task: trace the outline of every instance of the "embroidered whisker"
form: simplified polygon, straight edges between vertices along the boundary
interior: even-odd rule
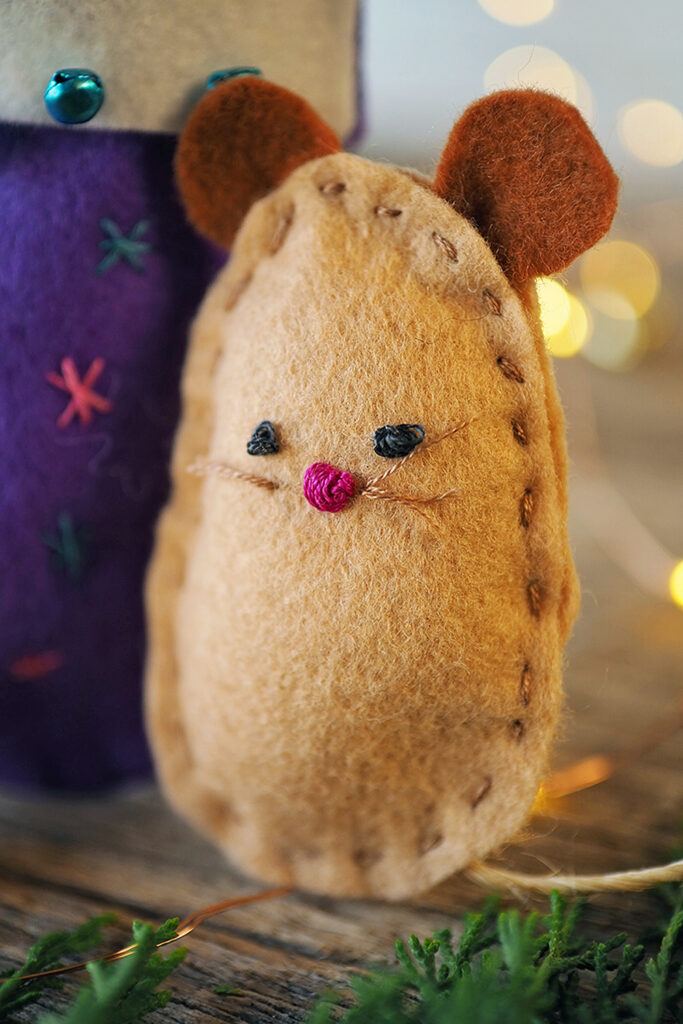
[[[360,492],[362,497],[366,497],[372,500],[384,500],[403,505],[410,508],[428,521],[430,525],[441,532],[441,525],[433,516],[430,511],[421,507],[422,504],[428,504],[431,500],[430,498],[423,502],[420,498],[416,500],[404,497],[388,491],[377,490],[372,492],[364,491]]]
[[[274,490],[279,488],[279,483],[267,478],[250,473],[241,471],[222,463],[200,460],[187,467],[187,472],[193,475],[204,477],[213,476],[223,479],[233,479],[243,481],[268,490]]]
[[[420,452],[428,450],[448,438],[469,426],[477,417],[473,417],[468,420],[455,426],[441,435],[433,439],[422,443],[415,448],[407,455],[398,460],[380,475],[366,482],[365,487],[361,493],[365,494],[369,491],[375,490],[377,486],[389,477]]]
[[[412,496],[403,496],[378,488],[367,488],[360,492],[362,496],[375,500],[388,500],[409,505],[423,505],[435,503],[453,495],[458,492],[459,488],[454,487],[440,494],[424,498]]]

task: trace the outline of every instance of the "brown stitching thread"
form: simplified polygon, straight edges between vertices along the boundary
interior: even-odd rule
[[[524,427],[518,420],[512,420],[511,423],[514,439],[521,445],[525,447],[528,443],[528,437]]]
[[[418,848],[419,854],[423,856],[443,843],[445,837],[440,833],[436,832],[426,837],[420,841]]]
[[[440,234],[436,231],[432,231],[432,237],[434,241],[444,252],[449,260],[456,263],[458,260],[458,255],[456,247],[451,241]]]
[[[388,208],[382,205],[379,205],[375,207],[374,211],[377,216],[392,218],[400,216],[404,212],[400,209],[392,208]]]
[[[487,776],[484,780],[472,799],[470,806],[473,811],[490,792],[492,784],[492,780],[490,776]]]
[[[482,296],[487,304],[488,304],[491,312],[497,316],[502,316],[502,307],[501,303],[493,294],[489,289],[484,289]]]
[[[370,868],[375,864],[382,859],[382,852],[361,849],[354,852],[352,856],[355,863],[363,870]]]
[[[542,600],[542,589],[538,581],[531,581],[527,587],[527,592],[529,607],[532,615],[536,618],[540,616]]]
[[[342,182],[337,182],[331,181],[319,186],[319,191],[325,196],[336,196],[346,190],[346,184]]]
[[[238,281],[230,290],[225,303],[224,309],[228,311],[233,308],[250,283],[253,275],[252,275],[251,271]]]
[[[525,727],[523,721],[518,718],[511,723],[510,730],[512,736],[515,741],[521,742],[525,732]]]
[[[530,679],[530,666],[526,662],[522,669],[520,685],[520,696],[522,705],[525,707],[529,706],[530,698],[531,680]]]
[[[272,256],[280,249],[289,230],[293,221],[293,211],[284,215],[280,220],[273,234],[268,252]]]
[[[521,384],[525,383],[525,379],[520,371],[515,364],[511,362],[506,356],[500,356],[497,360],[498,365],[505,377],[516,382]]]
[[[534,510],[534,498],[531,489],[526,489],[521,500],[520,507],[520,518],[522,526],[528,530]]]
[[[210,374],[213,375],[216,370],[221,357],[223,353],[223,349],[219,347],[216,351],[211,361]]]
[[[208,461],[199,461],[187,467],[187,472],[200,477],[213,476],[223,479],[234,479],[253,484],[258,487],[270,490],[278,489],[280,485],[276,482],[264,477],[240,471],[221,463]]]

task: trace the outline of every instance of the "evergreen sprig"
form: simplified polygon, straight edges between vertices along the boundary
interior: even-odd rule
[[[165,958],[155,952],[158,944],[175,936],[178,920],[172,918],[159,928],[136,921],[132,927],[134,950],[128,957],[109,963],[97,961],[87,966],[91,984],[80,986],[73,1001],[63,1014],[51,1014],[40,1016],[38,1024],[137,1024],[147,1014],[166,1005],[171,996],[170,990],[158,991],[158,987],[184,958],[186,950],[180,947]],[[60,966],[64,957],[90,949],[100,943],[102,926],[111,924],[115,919],[113,915],[103,915],[92,919],[73,931],[54,933],[43,937],[30,949],[25,962],[20,968],[8,975],[0,988],[0,1021],[11,1021],[15,1011],[40,997],[47,988],[64,987],[60,978],[41,978],[24,980],[23,975]]]
[[[62,931],[48,934],[42,937],[30,948],[23,964],[15,970],[0,973],[3,982],[0,986],[0,1021],[9,1020],[12,1013],[21,1007],[37,1000],[46,988],[63,988],[63,981],[56,977],[24,980],[25,975],[60,967],[65,957],[86,952],[98,946],[101,940],[102,928],[114,923],[116,915],[106,914],[91,919],[70,932]]]
[[[550,912],[546,917],[533,912],[524,917],[516,910],[498,912],[495,903],[489,902],[481,913],[466,915],[462,937],[456,947],[447,928],[422,941],[411,934],[408,943],[396,942],[397,967],[366,974],[352,981],[353,1005],[344,1011],[329,997],[317,1005],[308,1024],[429,1024],[659,1024],[680,1019],[683,984],[683,903],[680,888],[657,956],[647,961],[644,970],[649,983],[639,985],[633,975],[644,956],[644,946],[627,944],[625,934],[618,934],[604,942],[588,941],[579,934],[577,927],[585,900],[569,906],[557,891],[550,896]]]
[[[154,1010],[165,1007],[172,995],[170,990],[158,991],[158,987],[184,958],[187,951],[183,948],[176,949],[165,958],[155,952],[158,944],[175,936],[178,922],[177,918],[168,921],[158,929],[135,920],[132,927],[136,948],[130,956],[112,963],[96,962],[87,966],[92,982],[91,986],[81,988],[72,1004],[64,1015],[49,1015],[40,1018],[39,1024],[133,1024]]]
[[[683,886],[665,886],[659,891],[670,907],[669,921],[660,932],[659,952],[644,965],[644,979],[634,973],[644,957],[644,946],[627,944],[623,933],[603,942],[589,941],[580,934],[578,926],[585,900],[569,905],[557,891],[551,895],[549,913],[521,915],[517,910],[499,911],[496,900],[489,900],[481,913],[466,915],[461,940],[455,945],[447,928],[422,941],[412,934],[407,942],[396,942],[397,967],[360,976],[352,982],[355,1004],[345,1010],[332,998],[319,1002],[308,1024],[458,1024],[658,1024],[683,1020]],[[90,984],[81,985],[65,1013],[40,1017],[38,1024],[136,1024],[152,1011],[165,1007],[171,991],[158,989],[187,953],[179,948],[165,958],[156,951],[158,944],[176,936],[177,918],[157,928],[137,922],[132,925],[135,948],[129,957],[110,963],[99,961],[88,965]],[[94,918],[73,931],[46,935],[31,948],[22,967],[7,973],[0,989],[0,1022],[15,1020],[14,1013],[39,998],[47,988],[62,987],[60,978],[25,979],[24,975],[58,966],[64,958],[99,945],[102,927],[113,922],[111,914]]]

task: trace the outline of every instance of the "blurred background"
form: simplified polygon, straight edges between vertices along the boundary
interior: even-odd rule
[[[363,82],[366,132],[359,151],[370,158],[407,164],[431,174],[455,118],[468,103],[496,88],[532,86],[553,91],[579,107],[621,178],[620,208],[609,236],[559,279],[539,281],[538,287],[546,336],[568,415],[574,476],[593,480],[576,479],[576,530],[588,524],[633,584],[663,600],[683,603],[683,532],[681,528],[683,427],[680,386],[683,376],[683,74],[681,63],[683,6],[675,0],[662,0],[650,5],[622,0],[431,0],[417,4],[403,0],[365,0],[363,23]]]
[[[611,236],[612,244],[582,261],[579,272],[568,277],[574,299],[569,304],[557,287],[543,286],[553,355],[566,357],[580,350],[588,363],[615,371],[630,368],[675,337],[680,311],[678,295],[683,248],[683,72],[681,65],[683,6],[674,0],[661,0],[651,5],[625,0],[604,0],[597,4],[582,0],[428,0],[419,4],[398,0],[366,0],[364,7],[363,74],[367,129],[359,152],[368,157],[406,163],[429,173],[434,167],[454,119],[463,107],[484,93],[506,87],[534,86],[553,91],[578,106],[597,136],[622,181],[621,208]]]

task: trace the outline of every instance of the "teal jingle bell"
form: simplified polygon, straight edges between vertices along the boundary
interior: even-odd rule
[[[46,108],[53,119],[64,124],[80,124],[91,120],[97,113],[104,102],[105,92],[102,80],[94,71],[81,68],[65,68],[56,72],[49,81],[44,94]]]
[[[262,73],[260,69],[252,66],[237,66],[235,67],[218,70],[208,76],[206,82],[206,87],[207,91],[213,89],[216,85],[234,78],[246,76],[254,76],[261,77]]]

